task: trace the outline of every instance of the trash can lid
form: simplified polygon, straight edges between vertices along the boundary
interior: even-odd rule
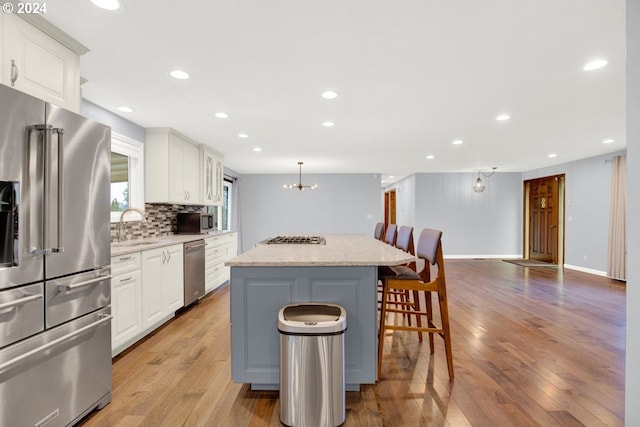
[[[346,329],[346,312],[344,308],[336,304],[322,303],[300,303],[285,306],[280,309],[278,315],[278,328],[281,333],[299,335],[322,335],[343,333]]]

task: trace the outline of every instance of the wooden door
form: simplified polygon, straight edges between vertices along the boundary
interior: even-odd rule
[[[396,190],[392,188],[392,190],[385,192],[384,205],[385,212],[384,216],[385,230],[389,224],[396,224]]]
[[[530,181],[529,202],[529,258],[545,262],[558,263],[558,235],[559,213],[559,177],[553,176],[538,179]]]

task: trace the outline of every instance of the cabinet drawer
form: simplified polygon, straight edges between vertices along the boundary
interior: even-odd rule
[[[111,258],[111,266],[112,276],[115,276],[141,269],[140,268],[141,264],[141,254],[138,252],[114,257]]]

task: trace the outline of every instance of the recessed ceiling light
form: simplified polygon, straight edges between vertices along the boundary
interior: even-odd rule
[[[496,117],[497,122],[498,121],[505,121],[510,119],[511,118],[510,115],[506,114],[501,114]]]
[[[427,159],[431,160],[435,158],[435,156],[433,155],[427,155],[426,158]]]
[[[263,150],[259,147],[254,147],[253,150],[255,152],[259,152]]]
[[[215,117],[218,118],[224,119],[229,117],[227,113],[221,112],[217,112],[216,114],[215,112]]]
[[[173,78],[182,80],[187,79],[189,78],[189,74],[181,70],[175,70],[170,72],[170,74]]]
[[[452,141],[452,144],[455,145],[459,145],[463,144],[463,140],[458,140],[460,139]]]
[[[118,0],[91,0],[92,3],[97,6],[103,9],[112,11],[120,8],[120,4]]]
[[[326,91],[322,93],[322,97],[326,99],[335,99],[338,95],[336,92],[332,91]]]
[[[601,142],[604,144],[610,144],[616,141],[613,139],[606,139]]]
[[[237,136],[240,138],[247,138],[249,137],[248,134],[244,133],[239,133]]]
[[[557,154],[553,153],[552,153],[548,155],[549,158],[553,158],[557,157]]]
[[[334,126],[334,122],[330,121],[326,121],[321,124],[325,127],[332,127]]]
[[[607,65],[608,61],[603,59],[599,59],[590,62],[586,64],[583,68],[584,71],[591,71],[599,69]]]
[[[129,107],[125,106],[119,106],[121,107],[117,107],[117,110],[125,113],[129,113],[133,112],[133,109]]]

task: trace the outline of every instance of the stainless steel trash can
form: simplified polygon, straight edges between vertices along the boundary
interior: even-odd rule
[[[344,334],[346,330],[346,311],[339,305],[323,303],[302,303],[283,306],[278,313],[278,329],[280,334],[280,420],[284,425],[298,427],[334,427],[345,423]]]

